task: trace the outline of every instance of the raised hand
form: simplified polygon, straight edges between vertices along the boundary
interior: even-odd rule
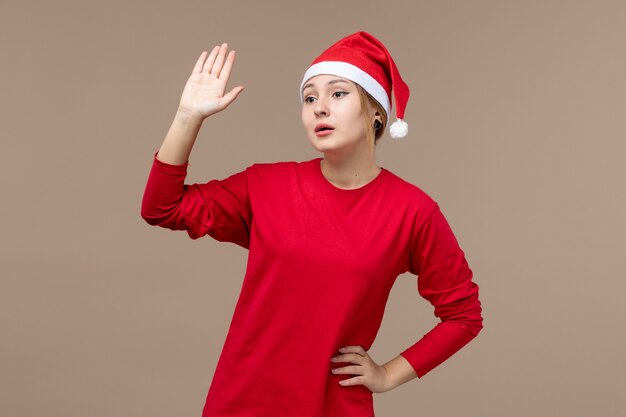
[[[203,119],[224,109],[234,101],[244,87],[238,86],[232,89],[227,94],[223,94],[228,81],[235,57],[235,50],[231,51],[226,58],[227,42],[220,46],[215,46],[207,58],[207,52],[203,51],[195,65],[193,71],[188,80],[183,91],[179,106],[181,110],[195,117]]]

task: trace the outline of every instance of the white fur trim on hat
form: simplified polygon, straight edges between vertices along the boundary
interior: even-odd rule
[[[302,88],[307,81],[314,76],[324,74],[335,75],[349,79],[357,83],[362,87],[380,103],[389,117],[389,98],[385,90],[378,81],[358,67],[348,63],[340,61],[322,61],[310,66],[305,73],[300,86],[300,101],[304,100]]]

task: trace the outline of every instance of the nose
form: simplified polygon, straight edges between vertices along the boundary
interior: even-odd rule
[[[327,116],[328,114],[328,109],[326,103],[322,100],[318,98],[315,105],[314,110],[315,115],[319,117],[320,115],[324,115]]]

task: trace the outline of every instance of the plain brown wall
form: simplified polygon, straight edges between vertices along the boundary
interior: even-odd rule
[[[386,43],[412,92],[405,116],[411,130],[404,140],[392,140],[387,132],[377,148],[378,163],[422,188],[439,202],[467,256],[481,290],[485,329],[475,340],[430,373],[374,398],[379,417],[440,416],[623,416],[625,411],[626,287],[624,260],[626,120],[626,3],[621,1],[269,1],[72,1],[4,1],[0,10],[1,67],[2,271],[0,295],[0,414],[9,417],[54,417],[199,416],[240,290],[247,252],[238,246],[149,226],[140,216],[141,199],[153,157],[168,130],[185,83],[200,53],[224,41],[238,53],[229,85],[247,87],[229,108],[206,121],[193,150],[187,183],[222,178],[255,162],[309,159],[320,155],[310,146],[302,128],[297,89],[308,64],[331,43],[358,30],[367,30]],[[417,295],[415,275],[401,275],[393,288],[382,327],[369,354],[380,364],[391,359],[437,324],[431,306]]]

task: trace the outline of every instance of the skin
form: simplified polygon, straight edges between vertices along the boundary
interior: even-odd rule
[[[331,362],[349,362],[353,365],[331,368],[331,371],[335,374],[356,375],[356,376],[339,381],[340,386],[364,385],[374,393],[382,393],[390,390],[417,377],[415,370],[403,356],[399,355],[390,361],[382,365],[373,360],[367,351],[361,345],[352,345],[339,348],[340,354],[331,357]]]
[[[358,95],[353,82],[325,85],[329,81],[342,78],[328,75],[320,75],[307,80],[315,85],[306,91],[305,97],[310,96],[309,103],[302,103],[302,122],[312,146],[324,154],[322,170],[326,178],[340,188],[355,188],[366,184],[378,175],[380,169],[375,162],[374,145],[367,144]],[[235,51],[227,52],[227,43],[214,47],[210,54],[203,51],[198,59],[186,84],[173,122],[157,154],[157,159],[168,164],[179,165],[188,162],[191,151],[203,122],[210,116],[227,108],[243,90],[243,86],[234,87],[229,92],[225,90],[235,58]],[[343,346],[345,350],[334,356],[336,362],[349,363],[353,365],[333,368],[335,374],[356,375],[339,382],[341,386],[365,385],[373,392],[386,392],[416,377],[416,373],[408,361],[400,355],[383,365],[377,364],[362,346]],[[318,138],[313,130],[317,123],[328,123],[337,129],[329,136]],[[372,125],[378,114],[370,104],[365,115]],[[336,93],[342,90],[348,94]]]
[[[374,142],[368,145],[359,96],[354,82],[338,76],[322,74],[312,77],[304,85],[301,120],[308,139],[313,147],[324,155],[321,165],[322,172],[329,181],[339,188],[351,189],[361,187],[375,178],[382,169],[375,162]],[[329,135],[321,137],[317,136],[314,129],[318,123],[327,123],[336,129]],[[369,102],[365,117],[369,120],[371,126],[376,118],[380,120],[380,115]]]

